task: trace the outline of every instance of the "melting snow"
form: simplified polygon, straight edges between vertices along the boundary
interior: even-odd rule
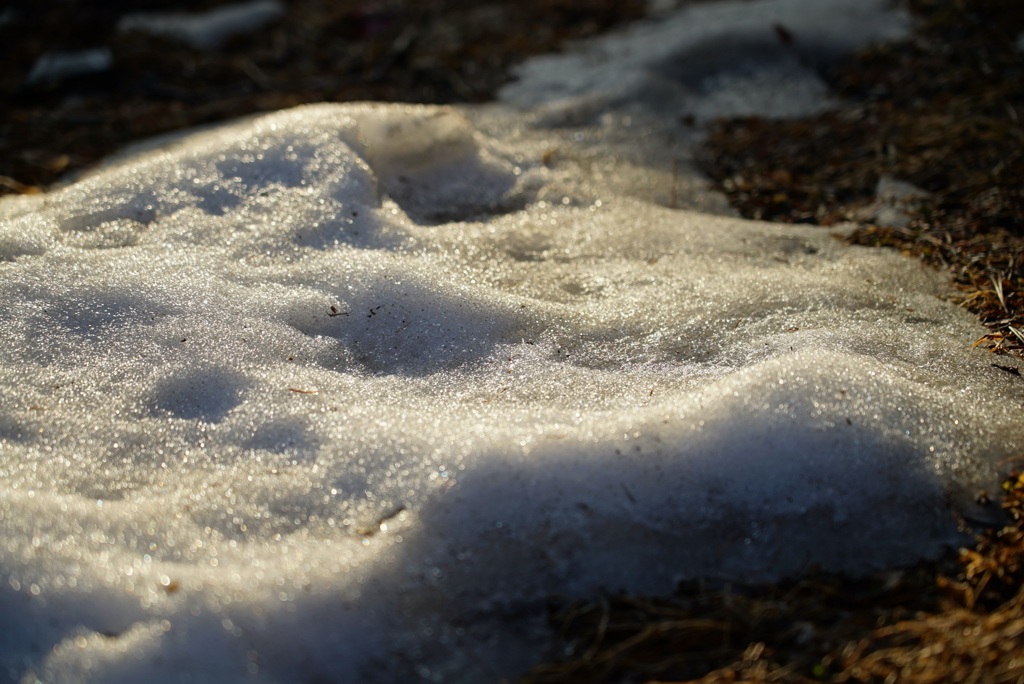
[[[320,105],[286,111],[188,136],[116,162],[48,195],[0,202],[0,635],[0,674],[12,681],[493,681],[521,670],[545,642],[543,598],[598,590],[669,591],[680,577],[774,577],[813,565],[856,572],[919,559],[957,540],[952,509],[966,510],[975,487],[991,483],[998,462],[1022,444],[1021,383],[970,346],[984,331],[968,314],[939,299],[949,288],[943,276],[890,252],[846,247],[823,229],[741,221],[687,169],[695,132],[663,117],[662,104],[605,97],[594,50],[660,80],[670,62],[692,76],[690,36],[739,35],[715,56],[716,87],[702,90],[679,78],[667,96],[707,113],[724,83],[750,83],[749,33],[783,21],[779,8],[804,9],[788,28],[798,39],[817,26],[824,44],[846,46],[831,9],[860,17],[864,40],[887,36],[906,19],[868,1],[715,3],[580,49],[546,79],[531,66],[506,105],[459,109],[389,105]],[[647,62],[628,38],[660,32]],[[574,84],[564,96],[552,96],[554,82]]]

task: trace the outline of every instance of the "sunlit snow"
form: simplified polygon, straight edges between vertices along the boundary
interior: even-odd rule
[[[460,109],[389,105],[319,105],[281,112],[196,134],[130,155],[45,196],[8,199],[0,210],[0,679],[31,682],[324,682],[491,681],[520,672],[545,644],[544,598],[609,590],[667,592],[685,577],[771,578],[811,567],[857,572],[914,561],[958,540],[954,512],[968,512],[976,488],[991,485],[999,462],[1024,444],[1020,379],[992,367],[992,356],[970,345],[985,332],[970,315],[945,301],[947,278],[893,252],[847,247],[826,229],[740,221],[690,168],[690,150],[699,132],[664,114],[669,100],[703,116],[736,109],[723,84],[759,82],[758,63],[777,76],[774,60],[749,61],[750,36],[785,21],[799,44],[815,27],[834,48],[890,36],[907,21],[880,2],[808,0],[701,4],[668,21],[706,31],[641,27],[544,63],[573,87],[560,94],[530,66],[503,104]],[[691,76],[669,85],[665,69],[684,70],[696,35],[721,37],[713,87],[695,88]],[[600,80],[600,54],[617,59],[629,51],[629,71],[652,78]],[[827,94],[802,86],[781,115],[824,107]],[[667,100],[622,97],[654,83],[663,81]],[[844,13],[858,16],[859,32],[834,30]],[[781,50],[786,70],[809,62]]]

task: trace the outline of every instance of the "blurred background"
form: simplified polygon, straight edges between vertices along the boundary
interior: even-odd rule
[[[36,192],[66,173],[88,166],[126,143],[163,132],[311,102],[369,100],[430,103],[485,102],[510,78],[510,67],[532,54],[556,51],[568,41],[585,38],[643,16],[650,7],[644,0],[187,0],[17,0],[0,4],[0,181],[0,194]]]

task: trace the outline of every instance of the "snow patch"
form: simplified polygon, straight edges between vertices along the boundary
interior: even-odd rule
[[[101,73],[110,69],[113,63],[113,55],[109,48],[103,47],[71,52],[48,52],[39,57],[26,77],[26,83],[33,84],[62,80],[73,77]]]
[[[467,108],[351,104],[301,107],[189,135],[125,157],[43,197],[0,201],[0,493],[0,676],[11,681],[410,681],[493,681],[519,673],[545,644],[544,601],[549,594],[585,595],[600,589],[667,592],[683,577],[772,578],[809,567],[862,572],[931,556],[958,540],[954,512],[971,512],[975,488],[992,485],[1000,459],[1020,451],[1022,385],[970,344],[985,331],[970,315],[939,298],[950,290],[944,277],[894,253],[845,246],[822,229],[731,218],[684,162],[688,139],[679,124],[595,95],[593,123],[550,122],[503,105]],[[720,5],[743,32],[750,20],[804,4],[773,1]],[[658,65],[687,51],[689,27],[676,46],[648,40]],[[804,5],[826,33],[839,23],[816,2]],[[859,17],[853,4],[822,3]]]
[[[778,118],[806,116],[827,107],[826,88],[817,72],[823,65],[866,44],[901,39],[909,32],[910,17],[885,0],[831,0],[814,4],[803,0],[729,1],[693,4],[666,18],[593,40],[565,54],[530,59],[519,71],[520,80],[504,88],[502,98],[521,107],[566,107],[582,98],[590,102],[597,98],[623,108],[667,116],[693,115],[701,121],[720,116],[756,115]]]
[[[277,0],[252,0],[252,1],[223,6],[198,14],[170,13],[136,13],[123,16],[118,23],[118,30],[125,32],[136,31],[169,38],[198,49],[208,50],[218,48],[228,40],[239,35],[258,31],[282,16],[285,11],[284,5]]]

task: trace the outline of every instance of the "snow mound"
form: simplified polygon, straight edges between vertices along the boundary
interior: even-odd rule
[[[519,671],[545,642],[544,598],[607,589],[666,592],[689,577],[773,578],[811,566],[855,572],[915,561],[958,541],[955,520],[1024,436],[1018,413],[1024,387],[970,344],[984,332],[968,314],[939,299],[949,288],[943,277],[893,253],[846,247],[822,229],[751,222],[695,210],[714,203],[687,169],[663,167],[677,129],[629,128],[615,109],[597,126],[551,127],[501,107],[462,110],[394,105],[318,105],[273,114],[190,136],[118,161],[46,196],[0,202],[0,633],[0,677],[10,681],[494,681]]]

